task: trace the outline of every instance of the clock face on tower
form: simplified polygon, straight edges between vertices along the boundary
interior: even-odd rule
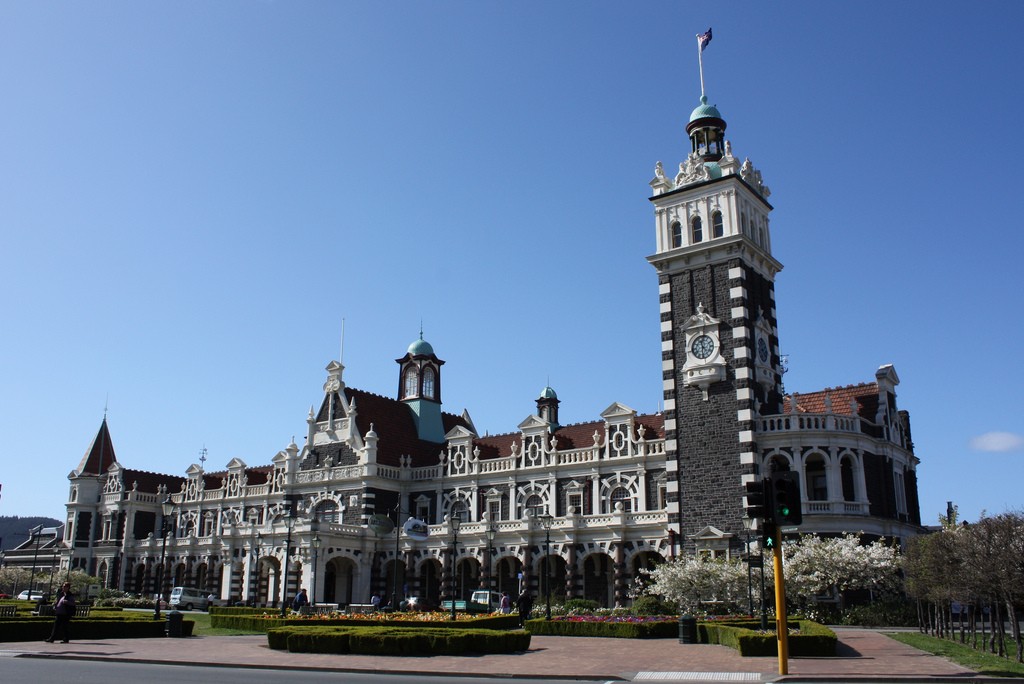
[[[767,363],[769,356],[768,346],[763,338],[759,338],[757,342],[757,349],[758,355],[762,363]]]
[[[691,347],[691,352],[697,359],[704,360],[711,356],[715,348],[715,342],[710,336],[703,334],[693,340]]]

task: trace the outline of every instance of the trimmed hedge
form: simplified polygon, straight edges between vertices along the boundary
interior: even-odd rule
[[[738,650],[742,656],[770,656],[777,655],[777,640],[775,632],[763,633],[759,631],[759,624],[738,621],[727,623],[698,623],[698,637],[702,643],[720,644]],[[790,656],[834,657],[836,653],[837,637],[833,631],[824,626],[809,620],[790,621],[787,626],[792,632],[788,636],[788,648]],[[796,635],[792,630],[799,630]]]
[[[530,643],[530,635],[522,631],[503,632],[487,629],[459,629],[441,626],[408,628],[392,626],[306,626],[274,627],[267,632],[269,648],[297,653],[311,653],[426,656],[431,655],[458,655],[466,653],[508,653],[528,650]]]
[[[376,627],[387,626],[414,629],[434,628],[445,629],[474,629],[501,630],[518,629],[518,615],[487,615],[469,620],[449,621],[422,621],[383,619],[362,619],[355,617],[342,617],[334,618],[315,616],[305,617],[293,616],[283,619],[266,610],[247,608],[221,608],[211,613],[211,627],[233,629],[242,631],[265,632],[275,628],[295,626],[350,627]]]
[[[651,638],[669,638],[678,636],[678,621],[647,622],[643,623],[631,622],[564,621],[560,620],[531,619],[526,621],[526,629],[532,634],[541,635],[646,639]]]
[[[130,618],[126,616],[131,614],[97,615],[95,610],[88,618],[72,618],[69,630],[72,639],[154,638],[165,637],[166,619],[154,620],[151,615],[143,618]],[[0,642],[31,641],[40,641],[49,637],[54,623],[53,617],[19,616],[15,618],[0,620]],[[190,620],[182,620],[182,636],[191,636],[195,623]]]

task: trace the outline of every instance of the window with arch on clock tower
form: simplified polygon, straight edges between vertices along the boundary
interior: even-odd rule
[[[702,241],[703,237],[702,219],[698,216],[693,218],[691,222],[691,231],[692,243],[696,244]]]
[[[426,367],[423,372],[423,380],[422,395],[424,398],[431,399],[435,398],[435,373],[432,367]]]
[[[712,237],[717,238],[724,236],[724,228],[722,214],[719,210],[712,213]]]
[[[418,375],[414,367],[410,367],[405,371],[404,382],[404,397],[414,397],[419,395],[418,380]]]
[[[671,226],[671,248],[677,248],[682,246],[682,226],[678,221],[674,221]]]

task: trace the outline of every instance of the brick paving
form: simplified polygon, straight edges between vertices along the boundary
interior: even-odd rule
[[[751,673],[747,675],[733,674],[734,679],[772,680],[778,678],[778,660],[774,657],[742,657],[731,648],[714,645],[683,645],[674,640],[638,640],[533,636],[529,652],[518,654],[416,657],[309,654],[298,655],[269,649],[263,636],[219,636],[178,639],[120,639],[100,640],[78,639],[69,644],[25,642],[4,643],[1,654],[183,664],[348,671],[383,671],[405,673],[556,677],[608,680],[678,680],[699,678],[689,673],[705,673],[707,679],[729,679],[724,673]],[[917,651],[870,629],[836,629],[841,644],[837,658],[794,657],[789,660],[789,679],[840,679],[853,676],[872,676],[884,681],[902,677],[943,676],[969,680],[974,673],[943,658]]]

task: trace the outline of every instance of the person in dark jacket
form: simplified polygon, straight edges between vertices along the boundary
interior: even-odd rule
[[[75,600],[69,583],[65,582],[58,593],[54,605],[55,620],[53,626],[50,637],[45,640],[52,644],[56,639],[61,638],[62,643],[69,643],[69,626],[71,618],[74,616],[76,608]]]
[[[309,604],[306,589],[302,588],[294,598],[292,608],[296,611],[301,611],[301,609]]]
[[[517,599],[517,604],[520,626],[523,627],[526,619],[528,619],[533,606],[533,599],[528,590],[524,590]]]

